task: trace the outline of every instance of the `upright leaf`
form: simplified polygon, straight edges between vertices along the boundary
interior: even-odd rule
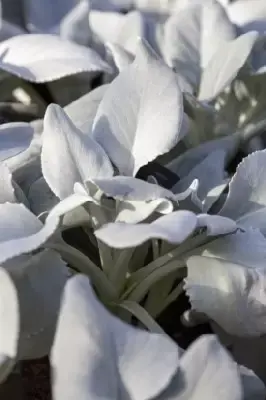
[[[175,75],[152,51],[147,44],[139,47],[135,60],[128,68],[124,69],[110,85],[98,109],[93,126],[93,136],[104,148],[112,161],[117,167],[121,174],[131,176],[136,174],[140,167],[151,161],[161,154],[168,152],[181,138],[181,129],[183,110],[182,94],[178,86]]]

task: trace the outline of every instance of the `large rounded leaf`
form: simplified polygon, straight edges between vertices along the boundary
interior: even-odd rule
[[[175,73],[163,63],[147,44],[139,47],[135,60],[130,66],[123,70],[110,85],[98,109],[93,126],[93,136],[103,147],[122,175],[135,175],[140,168],[160,155],[169,151],[181,138],[182,134],[181,129],[183,114],[183,103],[182,94],[178,86]]]
[[[73,278],[67,284],[62,302],[55,340],[51,355],[51,362],[53,370],[53,400],[61,400],[65,399],[72,400],[96,400],[100,398],[114,400],[119,398],[137,400],[148,400],[153,398],[165,389],[178,369],[178,347],[166,335],[150,333],[133,327],[122,322],[107,312],[96,298],[88,279],[80,275]]]
[[[95,51],[59,38],[55,35],[43,34],[32,34],[30,35],[20,35],[7,40],[0,44],[0,68],[25,80],[38,83],[54,81],[64,77],[84,72],[111,72],[111,68],[105,63]]]

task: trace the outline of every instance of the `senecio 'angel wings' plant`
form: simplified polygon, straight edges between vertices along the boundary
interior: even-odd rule
[[[88,279],[80,275],[70,279],[65,288],[54,342],[50,358],[52,367],[52,388],[54,400],[69,399],[95,400],[105,398],[116,400],[182,400],[211,399],[215,398],[223,400],[258,399],[263,399],[265,395],[265,388],[258,378],[251,372],[236,364],[214,336],[207,336],[199,338],[184,354],[170,338],[163,334],[151,333],[136,328],[126,324],[110,314],[96,298]]]
[[[153,176],[153,184],[140,178],[141,168],[162,154],[169,151],[184,135],[182,94],[179,88],[175,73],[146,45],[141,44],[134,62],[122,71],[106,90],[97,110],[94,120],[88,122],[87,132],[81,132],[71,121],[59,106],[49,105],[44,119],[41,161],[44,178],[53,192],[61,201],[50,212],[46,220],[65,215],[66,219],[72,211],[84,206],[87,216],[83,221],[80,217],[76,224],[85,226],[90,243],[99,250],[100,259],[92,261],[65,245],[55,244],[53,248],[58,251],[76,268],[88,273],[104,300],[108,302],[112,301],[138,315],[140,319],[151,327],[155,324],[138,304],[157,281],[183,267],[185,263],[178,263],[176,257],[181,253],[191,250],[190,245],[176,249],[176,253],[169,252],[156,241],[160,239],[175,245],[180,244],[190,237],[193,243],[204,243],[213,237],[234,231],[237,227],[234,221],[226,217],[207,215],[183,209],[180,204],[188,202],[188,208],[193,206],[193,200],[201,207],[201,202],[197,197],[197,180],[183,187],[181,192],[174,192],[161,186]],[[116,233],[110,241],[98,231],[96,240],[93,231],[112,221],[121,232],[128,227],[133,230],[128,243],[128,235],[116,241]],[[145,267],[146,249],[144,253],[135,247],[150,240],[154,238],[154,262]],[[192,236],[202,229],[207,229],[202,235]],[[103,243],[121,249],[115,252]],[[131,259],[134,252],[139,257],[139,261]],[[142,267],[143,271],[137,271],[133,278],[130,274]],[[95,263],[100,265],[102,270],[96,267]]]

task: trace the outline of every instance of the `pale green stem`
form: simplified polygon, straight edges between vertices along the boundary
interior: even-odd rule
[[[171,252],[154,261],[134,274],[128,279],[132,281],[132,286],[129,286],[128,290],[124,293],[123,298],[138,302],[140,302],[153,285],[165,277],[183,267],[185,267],[187,258],[201,251],[201,246],[205,245],[210,242],[211,242],[218,237],[207,237],[205,233],[189,240]]]
[[[153,285],[154,285],[162,279],[172,273],[185,266],[184,260],[175,260],[154,270],[142,281],[130,290],[126,292],[123,296],[123,298],[133,301],[140,302]]]
[[[117,298],[117,294],[114,288],[110,283],[102,270],[98,267],[87,257],[83,253],[67,244],[52,243],[48,243],[44,246],[56,251],[61,255],[63,259],[73,267],[82,273],[90,277],[91,280],[99,292],[100,296],[101,296],[109,301]]]
[[[97,239],[97,242],[100,256],[101,264],[103,270],[108,276],[108,273],[113,266],[114,262],[112,255],[112,250],[104,243]],[[88,206],[88,207],[90,211],[90,215],[92,216],[92,220],[93,224],[95,230],[99,228],[108,222],[105,217],[104,212],[99,206],[92,203],[91,202]]]
[[[160,251],[159,240],[154,239],[153,238],[152,243],[153,259],[158,259],[160,256]]]
[[[127,311],[134,316],[150,331],[154,333],[156,333],[165,334],[164,330],[156,322],[143,307],[138,304],[138,303],[126,300],[124,302],[117,305],[117,307],[119,307]]]
[[[132,248],[130,249],[126,249],[122,250],[117,258],[116,262],[112,269],[110,269],[109,274],[109,279],[111,283],[115,286],[118,293],[122,290],[126,282],[127,276],[129,272],[129,262],[135,249],[136,248]]]
[[[145,302],[145,308],[149,313],[152,317],[161,306],[161,305],[165,300],[168,296],[171,291],[176,278],[178,274],[176,272],[174,273],[169,275],[154,285],[151,289],[148,294],[147,299]]]

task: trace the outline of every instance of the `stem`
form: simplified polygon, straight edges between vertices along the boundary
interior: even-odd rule
[[[101,269],[94,264],[91,260],[78,250],[72,247],[65,243],[64,244],[54,243],[47,243],[45,246],[59,253],[65,261],[81,272],[90,277],[91,280],[99,292],[101,296],[110,300],[114,300],[117,296],[116,292]]]
[[[122,290],[125,284],[127,278],[127,274],[129,271],[129,262],[135,249],[136,248],[131,248],[133,249],[126,249],[121,251],[114,266],[109,272],[109,279],[114,285],[115,286],[118,293]]]
[[[138,304],[138,303],[126,300],[124,302],[117,305],[117,307],[119,307],[127,311],[134,316],[150,331],[154,333],[165,334],[164,330],[162,329],[143,307]]]
[[[113,262],[112,251],[107,245],[96,238],[98,246],[101,263],[102,268],[104,272],[108,275],[109,270],[113,267]],[[98,205],[91,203],[87,205],[89,209],[93,224],[95,230],[102,226],[108,222],[103,210]]]

